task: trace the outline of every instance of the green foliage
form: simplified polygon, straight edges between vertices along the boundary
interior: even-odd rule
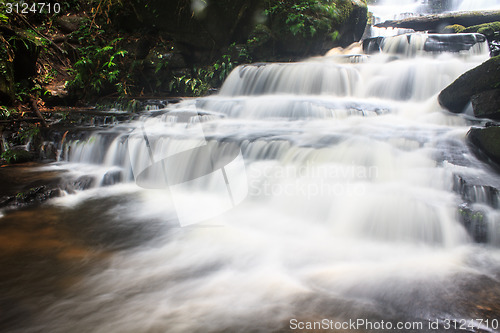
[[[13,112],[12,110],[4,106],[0,106],[0,119],[6,119],[10,117],[10,116]]]
[[[15,150],[9,149],[0,154],[0,159],[4,160],[6,163],[11,164],[9,163],[25,162],[31,160],[32,160],[32,156],[28,151],[22,150]]]
[[[200,96],[206,93],[209,89],[209,85],[206,80],[208,74],[203,70],[199,69],[193,74],[186,75],[176,76],[170,81],[169,85],[169,89],[172,93],[181,94],[187,94],[191,96]]]
[[[18,137],[21,142],[23,143],[27,143],[40,134],[40,129],[38,126],[32,125],[25,128],[21,128],[18,133]]]
[[[294,35],[300,35],[304,37],[314,37],[320,31],[326,32],[332,30],[334,26],[340,22],[341,11],[333,0],[325,0],[321,1],[315,0],[295,0],[291,1],[275,0],[270,2],[268,9],[265,10],[265,14],[273,19],[283,20],[288,30]]]
[[[67,84],[70,89],[78,89],[83,91],[85,97],[89,97],[93,95],[98,95],[104,92],[118,92],[122,94],[126,94],[126,84],[122,70],[123,61],[127,54],[126,50],[120,48],[120,41],[123,39],[119,37],[107,42],[102,36],[104,30],[92,30],[90,23],[86,23],[79,30],[74,33],[83,46],[79,49],[80,53],[80,59],[75,63],[71,72],[75,77]]]
[[[4,24],[8,23],[9,19],[7,15],[6,15],[2,12],[0,12],[0,24]]]
[[[199,68],[194,67],[192,71],[179,75],[173,77],[169,84],[169,89],[172,94],[195,96],[201,96],[207,93],[212,88],[219,87],[235,67],[242,63],[246,63],[251,62],[251,58],[246,48],[246,47],[232,43],[222,56],[210,66]]]

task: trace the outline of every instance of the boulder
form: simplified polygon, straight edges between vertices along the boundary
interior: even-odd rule
[[[462,75],[451,84],[443,90],[440,93],[438,98],[440,105],[452,112],[457,113],[463,112],[473,96],[485,91],[497,88],[500,81],[500,56],[496,56],[488,60],[482,64],[468,71]]]
[[[500,89],[496,89],[492,90],[489,90],[476,94],[471,97],[471,101],[473,109],[474,115],[479,118],[487,118],[496,120],[500,120]]]
[[[279,4],[274,7],[279,8],[269,14],[266,24],[270,31],[270,38],[265,47],[273,50],[275,55],[279,55],[283,58],[293,58],[323,54],[334,47],[339,46],[345,47],[360,40],[364,32],[367,23],[368,9],[365,1],[355,0],[342,0],[330,1],[322,0],[316,3],[317,8],[311,12],[305,11],[297,12],[296,6]],[[326,8],[335,8],[332,11]]]
[[[471,128],[467,135],[467,139],[469,144],[472,148],[473,152],[480,158],[489,162],[493,162],[496,167],[500,167],[500,127],[496,126],[490,126],[492,127],[480,128]]]
[[[120,14],[110,20],[120,28],[132,32],[138,30],[163,34],[176,45],[187,63],[208,63],[218,58],[232,43],[243,44],[250,40],[255,53],[251,53],[257,62],[268,54],[284,57],[300,57],[323,53],[335,46],[347,46],[361,38],[367,22],[367,6],[365,0],[320,0],[315,2],[299,0],[284,1],[278,0],[220,0],[216,1],[194,0],[190,1],[178,0],[128,0],[123,2],[122,8],[113,12]],[[259,25],[258,31],[253,30]]]

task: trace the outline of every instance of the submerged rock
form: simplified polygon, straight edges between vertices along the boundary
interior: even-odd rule
[[[462,75],[440,93],[438,98],[440,105],[452,112],[457,113],[463,112],[473,96],[482,92],[496,88],[500,81],[500,56],[492,58]]]

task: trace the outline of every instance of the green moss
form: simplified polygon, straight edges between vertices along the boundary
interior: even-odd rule
[[[464,26],[457,24],[453,24],[455,25],[449,25],[445,27],[442,31],[442,33],[458,33],[462,32],[465,28]]]
[[[500,22],[490,22],[492,23],[487,23],[468,27],[460,31],[462,33],[480,33],[488,37],[493,36],[495,32],[500,31]]]

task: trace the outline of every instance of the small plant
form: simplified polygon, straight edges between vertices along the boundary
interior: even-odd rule
[[[18,136],[22,143],[25,143],[30,141],[40,133],[40,128],[36,126],[32,125],[26,128],[21,128],[19,131],[19,136]]]
[[[5,119],[9,118],[12,113],[10,109],[4,106],[0,106],[0,119]]]
[[[31,154],[27,151],[23,150],[13,150],[9,149],[0,154],[0,159],[4,160],[6,163],[11,164],[9,163],[25,162],[31,160],[32,158]]]
[[[80,48],[81,55],[79,60],[74,64],[73,69],[70,73],[74,75],[74,79],[67,83],[69,88],[82,90],[85,96],[98,95],[106,90],[123,93],[126,93],[126,82],[124,82],[124,76],[120,69],[120,63],[127,54],[127,51],[119,47],[122,38],[118,37],[107,43],[98,37],[105,32],[101,30],[92,30],[90,24],[84,24],[75,34],[84,46]]]

